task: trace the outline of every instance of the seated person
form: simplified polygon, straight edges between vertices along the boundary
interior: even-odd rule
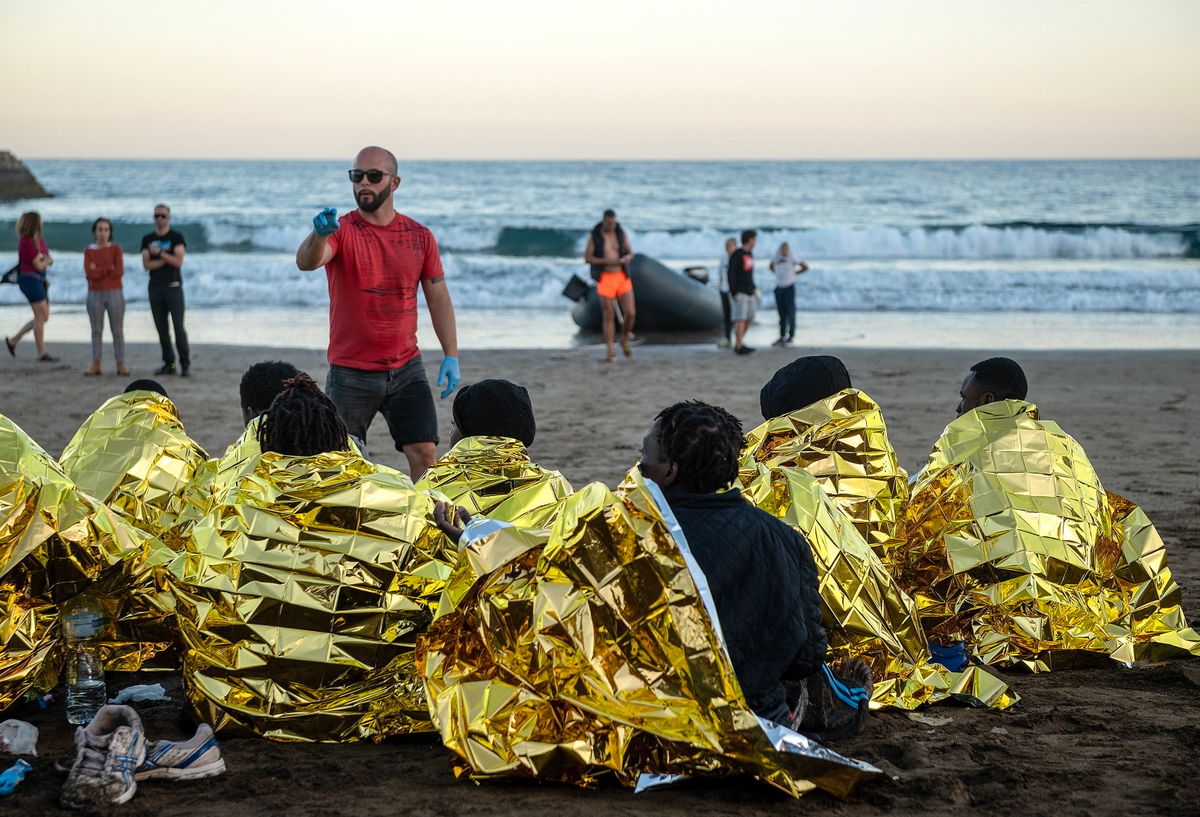
[[[881,409],[869,396],[851,386],[850,376],[841,360],[831,356],[801,357],[778,370],[760,392],[760,407],[765,423],[749,433],[743,459],[743,472],[752,472],[759,463],[772,470],[787,467],[804,469],[813,475],[872,548],[886,560],[887,551],[897,544],[904,503],[908,500],[907,477],[889,440]]]
[[[409,661],[416,638],[427,628],[441,590],[454,565],[455,553],[432,522],[432,500],[397,471],[365,461],[349,444],[347,431],[333,403],[305,373],[288,380],[257,425],[260,451],[213,494],[211,507],[193,527],[185,556],[171,563],[181,637],[186,647],[183,671],[193,708],[219,731],[245,731],[283,740],[348,741],[432,729],[427,705]]]
[[[532,445],[536,434],[536,424],[530,399],[526,388],[502,379],[486,379],[459,389],[452,405],[453,425],[449,437],[452,448],[427,469],[415,486],[420,490],[435,490],[472,513],[527,527],[541,527],[549,525],[562,498],[571,494],[572,486],[559,472],[545,469],[530,460],[525,447]]]
[[[913,486],[904,547],[895,554],[899,580],[916,599],[931,639],[944,643],[963,642],[967,653],[983,663],[1047,670],[1079,659],[1082,653],[1104,654],[1126,664],[1189,652],[1200,656],[1200,635],[1188,627],[1180,606],[1180,591],[1166,565],[1165,547],[1153,526],[1136,505],[1104,489],[1082,446],[1052,421],[1040,419],[1037,407],[1023,400],[1028,385],[1019,365],[1005,358],[993,358],[973,365],[960,385],[959,417],[945,428]]]
[[[129,393],[137,391],[149,391],[166,397],[170,397],[164,387],[157,381],[150,379],[136,379],[128,384],[124,390],[124,393]]]
[[[281,361],[262,361],[249,367],[243,375],[239,385],[239,392],[244,424],[248,426],[256,418],[267,411],[275,397],[282,391],[284,381],[294,378],[300,372],[292,364]]]

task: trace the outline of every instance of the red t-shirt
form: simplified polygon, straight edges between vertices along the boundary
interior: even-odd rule
[[[443,271],[436,241],[430,229],[399,213],[387,227],[372,226],[355,210],[339,218],[339,229],[326,239],[334,254],[326,268],[330,300],[330,327],[328,361],[332,364],[365,370],[386,370],[400,367],[417,355],[417,290],[420,282],[442,276]]]

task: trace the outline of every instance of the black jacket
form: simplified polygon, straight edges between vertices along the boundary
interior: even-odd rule
[[[786,722],[788,707],[783,680],[800,680],[819,670],[828,646],[823,626],[816,568],[807,542],[789,526],[745,501],[738,489],[718,494],[665,494],[668,502],[709,585],[737,677],[752,709],[761,716],[777,722]]]

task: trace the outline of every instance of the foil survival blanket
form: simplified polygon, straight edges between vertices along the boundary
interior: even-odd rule
[[[130,577],[144,575],[150,552],[148,537],[125,523],[120,516],[79,490],[56,462],[13,422],[0,415],[0,711],[6,708],[32,687],[46,689],[55,685],[59,664],[58,606],[93,585],[99,595],[117,599],[129,595]]]
[[[1200,654],[1200,635],[1188,627],[1180,605],[1181,592],[1168,570],[1164,543],[1141,510],[1123,498],[1106,492],[1081,446],[1054,422],[1040,420],[1035,405],[1010,399],[982,406],[948,424],[914,486],[907,521],[907,544],[896,556],[902,582],[914,596],[931,638],[965,641],[971,654],[986,664],[1019,664],[1037,672],[1077,661],[1089,654],[1106,654],[1125,664],[1186,653]]]
[[[571,494],[572,486],[559,472],[545,469],[531,462],[522,443],[516,439],[493,437],[468,437],[461,440],[427,470],[416,484],[417,490],[437,490],[455,504],[465,507],[474,515],[480,515],[524,527],[544,527],[550,524],[562,499]]]
[[[739,481],[748,500],[796,529],[809,543],[817,568],[831,663],[843,659],[860,657],[871,666],[874,682],[872,706],[910,710],[951,697],[975,705],[1004,709],[1019,700],[1004,682],[975,666],[956,673],[930,661],[932,655],[913,600],[903,591],[889,569],[825,491],[821,482],[803,467],[795,466],[784,452],[793,448],[785,439],[791,421],[781,417],[749,433],[739,469]],[[775,439],[774,455],[765,453],[761,446]]]
[[[206,481],[210,468],[204,451],[187,435],[175,405],[168,397],[151,391],[136,391],[112,397],[91,414],[72,437],[59,460],[63,468],[80,489],[122,514],[132,525],[152,536],[154,566],[164,566],[181,547],[189,529],[188,498],[193,485]],[[163,575],[157,570],[147,571],[128,598],[106,600],[110,609],[119,603],[121,610],[111,609],[123,645],[118,655],[148,657],[169,648],[174,640],[173,601]],[[137,670],[141,661],[122,660],[109,669]],[[153,663],[174,665],[174,656],[159,655]]]
[[[427,686],[430,710],[446,745],[457,756],[457,772],[479,778],[518,776],[588,785],[607,772],[630,786],[658,775],[749,773],[796,796],[817,786],[842,796],[877,769],[843,757],[787,729],[785,738],[774,740],[746,703],[724,646],[703,576],[691,561],[684,537],[657,488],[632,472],[622,497],[595,483],[566,499],[551,532],[504,527],[470,540],[446,589],[438,617],[418,645],[418,665]]]
[[[784,467],[804,469],[814,476],[839,509],[845,514],[868,544],[887,562],[887,553],[898,544],[908,496],[908,479],[890,442],[881,409],[871,398],[857,389],[846,389],[794,412],[765,422],[748,434],[745,454],[769,469]]]
[[[243,476],[218,487],[214,507],[194,527],[186,549],[170,566],[185,652],[183,676],[187,695],[199,718],[226,734],[251,733],[282,740],[347,741],[432,729],[422,686],[412,667],[412,644],[428,625],[441,590],[456,561],[454,545],[432,524],[433,497],[414,490],[408,478],[347,451],[307,457],[255,454],[242,461],[235,446],[229,465]]]

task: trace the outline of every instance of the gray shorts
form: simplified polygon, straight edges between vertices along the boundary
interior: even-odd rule
[[[331,365],[326,384],[326,392],[337,407],[349,434],[366,441],[368,428],[377,412],[384,416],[397,450],[409,444],[439,441],[436,410],[421,356],[418,356],[397,369],[374,371]]]
[[[758,298],[752,294],[738,293],[733,296],[733,302],[731,312],[731,321],[753,321],[757,311],[758,303]]]

